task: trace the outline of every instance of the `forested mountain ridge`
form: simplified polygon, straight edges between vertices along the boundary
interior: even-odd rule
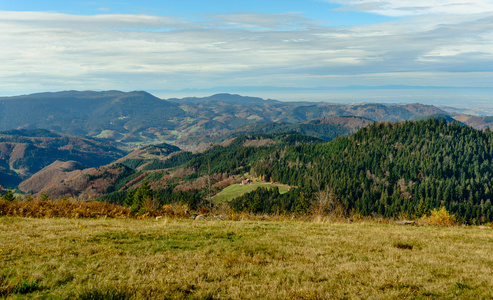
[[[448,124],[445,120],[430,119],[426,121],[414,122],[375,123],[346,138],[341,138],[326,144],[302,145],[290,148],[284,155],[277,160],[262,159],[252,166],[252,173],[268,177],[273,181],[307,187],[314,191],[329,188],[347,209],[356,211],[364,215],[375,213],[387,217],[395,217],[401,214],[423,214],[423,210],[435,208],[443,205],[450,211],[471,222],[488,221],[493,220],[493,208],[491,204],[493,185],[493,133],[488,130],[483,132],[467,126],[460,126],[457,122]]]
[[[271,134],[289,132],[295,132],[303,135],[307,135],[329,141],[340,136],[345,136],[355,132],[359,129],[373,123],[374,121],[363,117],[343,116],[341,117],[335,117],[321,118],[299,123],[274,122],[264,123],[252,123],[227,132],[209,135],[205,135],[201,132],[194,134],[190,134],[187,138],[183,138],[176,142],[184,145],[184,147],[201,150],[206,148],[211,144],[223,142],[230,139],[242,136],[246,136],[256,134]]]
[[[352,105],[300,102],[285,102],[227,94],[219,94],[208,97],[163,100],[143,91],[126,92],[112,91],[97,92],[87,91],[66,91],[53,93],[44,93],[11,97],[0,97],[0,130],[7,130],[23,128],[43,128],[70,135],[98,137],[120,142],[130,148],[145,145],[165,142],[174,143],[188,150],[196,150],[187,147],[186,141],[198,136],[223,134],[248,124],[269,123],[303,123],[314,119],[347,116],[368,118],[374,121],[387,120],[405,120],[437,113],[446,113],[438,108],[430,105],[417,104],[399,105],[370,104]]]
[[[115,192],[119,195],[140,185],[145,178],[155,190],[167,189],[188,190],[202,189],[205,183],[203,174],[194,171],[195,165],[200,165],[204,158],[223,156],[221,164],[211,165],[211,172],[214,183],[223,182],[218,185],[223,188],[238,180],[234,175],[243,175],[241,169],[235,169],[233,165],[242,165],[238,160],[246,153],[260,153],[266,149],[287,147],[307,143],[320,143],[324,140],[293,133],[267,134],[259,134],[234,138],[222,144],[215,145],[203,153],[195,154],[186,151],[182,151],[177,147],[168,144],[152,145],[135,151],[108,165],[95,168],[89,168],[76,172],[72,169],[66,170],[65,165],[57,162],[45,168],[22,183],[19,187],[22,191],[37,194],[46,193],[50,198],[59,199],[65,197],[81,197],[85,199],[92,199],[103,196],[107,193]],[[46,186],[39,186],[40,181],[46,182]]]
[[[386,217],[410,216],[420,216],[432,209],[443,205],[463,221],[473,223],[493,221],[493,208],[491,201],[493,194],[493,134],[490,130],[480,131],[470,127],[435,119],[425,121],[379,122],[362,129],[348,137],[341,137],[329,143],[307,144],[281,148],[271,148],[255,152],[243,151],[239,154],[227,151],[203,157],[193,163],[195,168],[200,174],[206,174],[208,164],[217,172],[224,172],[225,161],[236,170],[242,170],[257,178],[300,187],[283,195],[270,191],[243,197],[240,202],[232,201],[233,209],[262,213],[293,211],[304,212],[317,203],[317,192],[327,191],[346,211],[366,215],[374,214]]]

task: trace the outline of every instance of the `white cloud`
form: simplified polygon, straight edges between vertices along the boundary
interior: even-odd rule
[[[493,17],[488,14],[448,15],[438,18],[432,15],[423,15],[387,23],[348,27],[326,27],[297,13],[281,14],[260,14],[248,13],[208,16],[210,20],[197,22],[174,18],[142,15],[113,15],[79,16],[55,13],[23,12],[0,12],[0,94],[18,94],[43,90],[88,89],[156,90],[161,89],[204,88],[215,86],[253,86],[257,85],[290,86],[323,86],[369,84],[374,85],[398,84],[429,85],[491,86],[491,75],[486,75],[484,81],[479,74],[491,74],[493,67]],[[364,1],[351,1],[353,5]]]
[[[236,13],[224,15],[210,15],[209,17],[216,20],[215,24],[222,27],[226,26],[230,27],[245,28],[272,29],[276,28],[285,30],[289,28],[296,29],[315,26],[318,22],[307,19],[299,13],[268,13],[262,14],[248,12],[244,13]]]
[[[325,2],[337,3],[343,5],[340,9],[345,10],[352,10],[361,11],[396,17],[415,15],[432,14],[480,14],[493,12],[493,1],[489,0],[328,0]]]

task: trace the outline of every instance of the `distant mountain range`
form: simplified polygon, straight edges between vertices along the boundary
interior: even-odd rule
[[[362,117],[375,121],[390,120],[406,120],[433,114],[448,114],[435,106],[419,104],[399,105],[369,104],[350,105],[304,102],[285,102],[227,94],[217,94],[209,97],[162,100],[146,92],[138,91],[125,93],[118,91],[95,92],[91,91],[63,91],[65,92],[46,93],[0,98],[0,130],[41,128],[71,135],[97,137],[119,142],[130,148],[145,144],[169,142],[184,146],[188,137],[223,134],[249,124],[270,123],[274,122],[287,123],[301,123],[320,118],[345,116]]]

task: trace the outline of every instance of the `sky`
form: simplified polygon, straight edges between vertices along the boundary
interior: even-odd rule
[[[59,90],[144,90],[163,98],[207,95],[224,92],[282,100],[345,102],[418,102],[443,105],[487,105],[493,103],[493,0],[270,0],[132,1],[121,0],[107,1],[47,1],[0,0],[0,97]]]

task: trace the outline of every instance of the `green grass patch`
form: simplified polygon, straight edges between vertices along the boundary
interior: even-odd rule
[[[257,120],[261,119],[261,117],[257,115],[252,115],[246,118],[249,120]]]
[[[244,194],[255,190],[260,187],[269,188],[278,187],[280,194],[286,193],[290,188],[290,186],[278,184],[270,183],[257,182],[253,182],[245,185],[238,184],[234,184],[224,189],[212,198],[213,201],[222,202],[231,200]]]
[[[123,138],[124,135],[118,132],[115,133],[115,131],[109,130],[102,130],[99,134],[94,137],[98,138],[102,138],[105,139],[110,137],[113,139],[119,139]]]

